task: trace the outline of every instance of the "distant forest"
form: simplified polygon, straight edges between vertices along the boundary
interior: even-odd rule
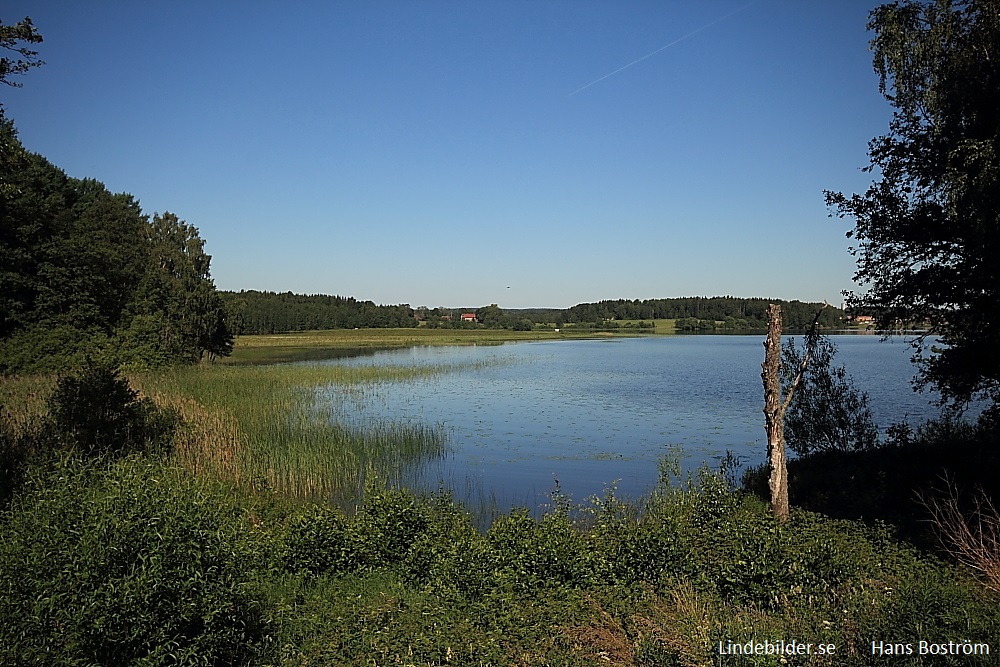
[[[321,295],[301,295],[290,292],[278,293],[267,291],[248,290],[239,292],[221,291],[220,295],[227,311],[227,321],[236,334],[264,334],[326,329],[387,328],[416,327],[418,323],[413,310],[407,305],[377,305],[370,301],[359,301],[352,297]]]
[[[766,312],[768,303],[779,303],[782,307],[784,326],[789,329],[804,329],[810,326],[822,304],[797,301],[786,301],[761,298],[723,297],[689,297],[642,300],[618,300],[579,304],[566,310],[563,316],[566,323],[629,320],[675,319],[679,329],[725,328],[730,329],[766,329]],[[819,326],[829,328],[841,326],[845,314],[843,310],[831,306],[824,309],[819,318]]]
[[[766,328],[765,311],[768,303],[780,303],[783,308],[785,327],[792,330],[808,328],[823,304],[755,298],[717,297],[692,297],[646,300],[621,300],[579,304],[567,309],[500,309],[494,304],[477,308],[411,308],[408,304],[392,305],[377,305],[370,301],[359,301],[352,297],[321,295],[305,295],[252,290],[236,292],[219,292],[227,312],[226,321],[235,334],[263,334],[325,329],[402,327],[465,328],[475,327],[517,329],[529,329],[539,325],[573,325],[599,329],[617,329],[621,320],[675,319],[678,330],[750,330]],[[829,328],[841,326],[844,312],[838,308],[828,307],[820,315],[819,326]],[[475,313],[476,322],[462,321],[462,313]]]

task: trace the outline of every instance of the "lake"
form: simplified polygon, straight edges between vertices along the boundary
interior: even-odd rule
[[[447,435],[449,452],[443,460],[433,462],[409,483],[436,488],[441,482],[466,502],[488,497],[498,504],[536,506],[547,501],[555,483],[578,502],[615,484],[619,495],[633,497],[648,491],[657,480],[657,463],[671,450],[679,451],[682,466],[689,471],[705,464],[715,468],[729,450],[745,465],[764,462],[766,450],[763,428],[761,370],[764,335],[693,335],[519,343],[493,346],[411,348],[327,362],[354,365],[449,365],[460,369],[409,382],[382,383],[361,393],[324,388],[318,397],[331,419],[362,424],[382,421],[438,423]],[[839,351],[833,364],[845,366],[859,388],[869,393],[876,423],[882,428],[903,418],[914,424],[938,414],[928,395],[913,393],[909,345],[900,339],[884,342],[872,335],[833,336]]]

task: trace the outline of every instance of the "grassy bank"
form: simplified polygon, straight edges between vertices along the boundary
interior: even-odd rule
[[[352,355],[360,352],[418,346],[491,345],[513,342],[572,339],[593,337],[593,332],[566,330],[559,331],[549,330],[519,331],[484,329],[450,329],[404,328],[400,329],[364,329],[317,331],[297,333],[248,336],[238,336],[231,357],[219,361],[224,364],[244,364],[321,359]]]
[[[899,543],[885,530],[796,510],[787,524],[775,524],[765,504],[730,488],[711,472],[680,483],[666,479],[639,507],[607,497],[585,506],[571,506],[556,498],[552,512],[537,520],[520,511],[500,517],[485,534],[474,529],[466,513],[446,495],[420,496],[393,490],[371,492],[353,517],[327,506],[291,502],[279,495],[230,488],[144,457],[128,457],[107,467],[69,460],[36,471],[0,521],[0,662],[7,664],[159,664],[330,665],[628,666],[805,665],[856,667],[871,665],[993,665],[996,655],[872,656],[872,641],[969,643],[997,650],[999,600],[965,573]],[[721,656],[718,646],[752,641],[811,643],[812,653],[790,656]]]

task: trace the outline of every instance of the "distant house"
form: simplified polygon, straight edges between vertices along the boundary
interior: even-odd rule
[[[466,322],[477,322],[477,319],[475,313],[463,313],[461,316],[461,321]]]
[[[855,323],[862,324],[874,324],[874,317],[870,315],[858,315],[851,318]]]

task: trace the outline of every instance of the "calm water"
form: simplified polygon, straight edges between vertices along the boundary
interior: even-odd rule
[[[635,496],[648,490],[657,478],[657,463],[672,447],[679,446],[684,468],[713,465],[730,450],[746,465],[764,461],[761,371],[763,336],[702,335],[621,339],[523,343],[483,347],[415,348],[329,362],[355,365],[472,364],[470,368],[412,382],[386,383],[349,399],[333,389],[322,392],[332,418],[370,424],[372,420],[418,421],[443,425],[449,439],[450,454],[423,472],[424,483],[436,488],[440,481],[461,496],[492,495],[500,502],[534,506],[547,500],[556,480],[577,501],[599,493],[613,483],[621,495]],[[859,388],[869,392],[876,421],[881,427],[905,417],[914,423],[937,414],[927,396],[912,392],[908,346],[903,341],[881,342],[877,336],[838,336],[835,364],[847,367]]]

